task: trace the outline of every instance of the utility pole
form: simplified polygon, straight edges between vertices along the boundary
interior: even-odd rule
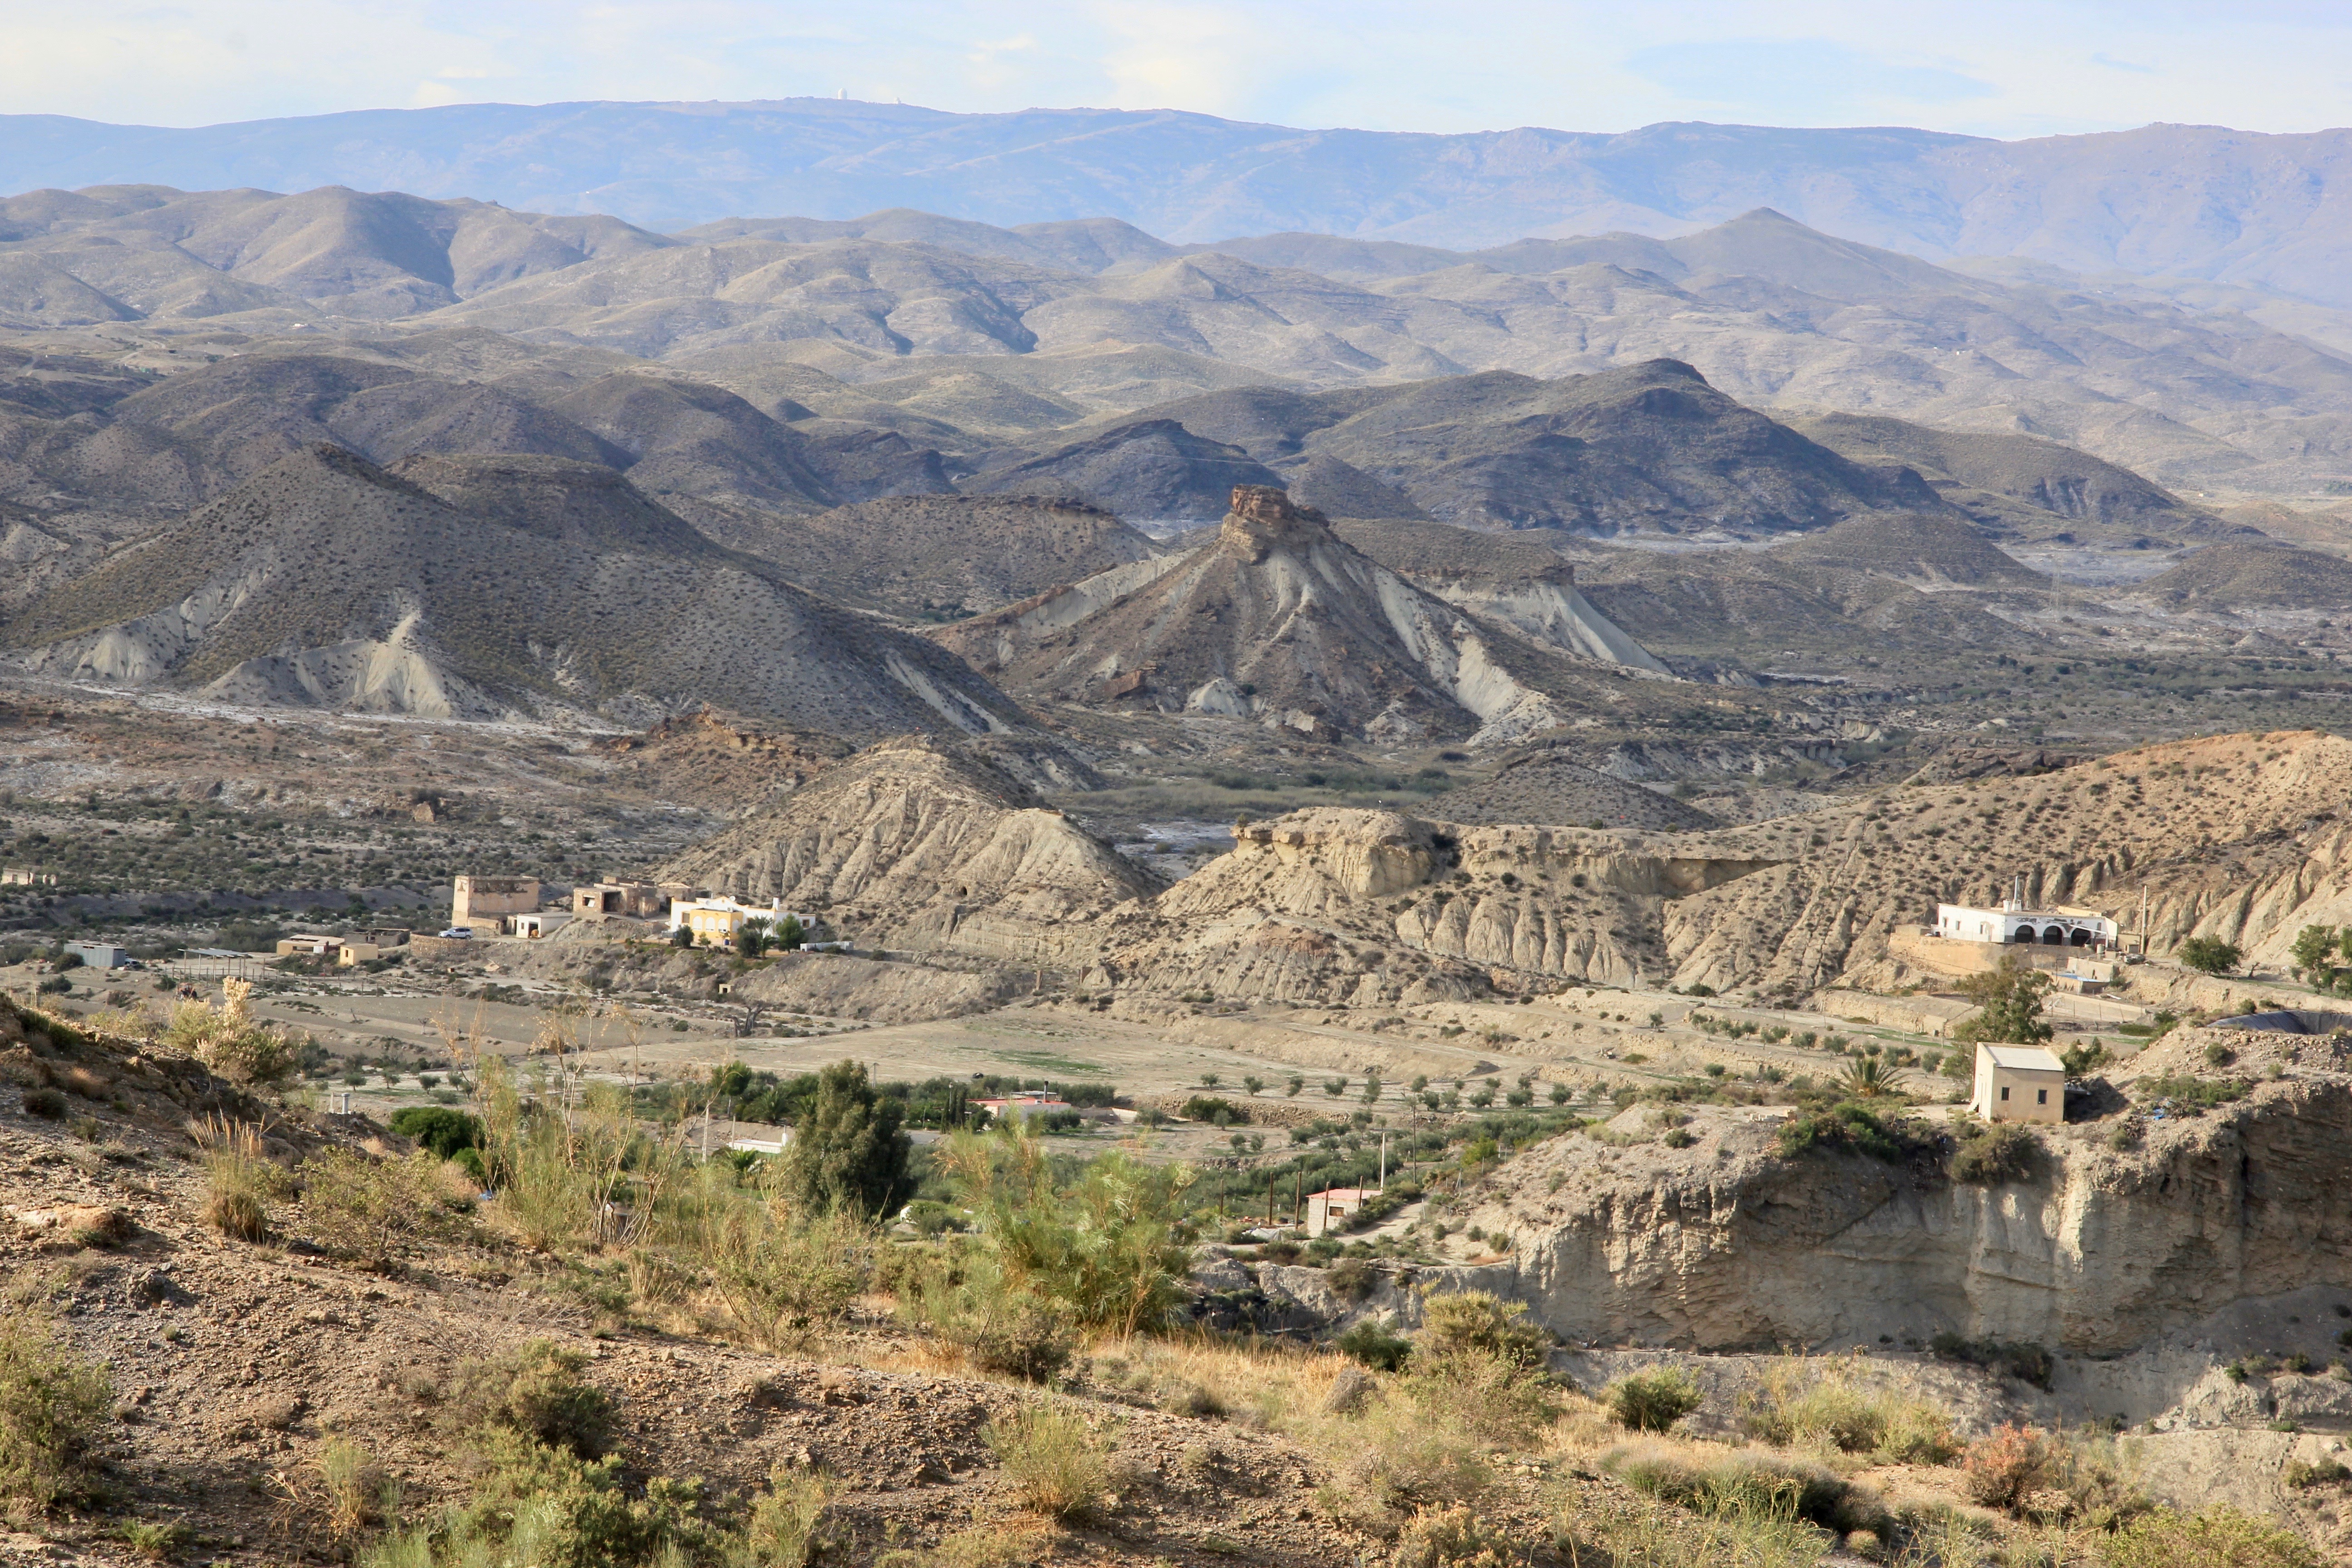
[[[1379,1162],[1379,1181],[1378,1191],[1385,1193],[1385,1162],[1387,1135],[1387,1130],[1383,1127],[1381,1137]]]

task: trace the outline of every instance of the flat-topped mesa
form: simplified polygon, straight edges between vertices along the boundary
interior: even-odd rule
[[[1230,510],[1221,522],[1219,548],[1252,564],[1264,561],[1276,547],[1306,548],[1331,539],[1328,520],[1318,510],[1295,505],[1285,489],[1270,486],[1237,485],[1231,491]]]

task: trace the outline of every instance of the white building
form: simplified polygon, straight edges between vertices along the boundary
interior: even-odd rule
[[[1971,1110],[1988,1121],[2014,1121],[2056,1123],[2063,1121],[2065,1070],[2060,1059],[2049,1050],[2039,1047],[1980,1044],[1977,1048]]]
[[[2042,944],[2056,946],[2105,948],[2114,946],[2119,931],[2116,922],[2092,910],[2065,907],[2033,909],[2023,904],[2021,877],[2011,897],[1995,909],[1938,903],[1936,934],[1949,940],[2003,944]]]

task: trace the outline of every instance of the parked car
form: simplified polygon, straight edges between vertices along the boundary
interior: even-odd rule
[[[439,934],[443,938],[464,939],[471,939],[474,935],[473,928],[452,926],[442,931]]]

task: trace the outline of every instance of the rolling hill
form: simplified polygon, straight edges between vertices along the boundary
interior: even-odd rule
[[[97,683],[176,688],[242,703],[288,703],[467,719],[580,710],[639,722],[703,702],[852,738],[936,728],[978,732],[1018,726],[1019,710],[938,647],[834,607],[787,583],[765,563],[722,549],[603,468],[554,458],[413,458],[394,475],[341,448],[306,447],[181,521],[22,607],[0,633],[28,670]]]

